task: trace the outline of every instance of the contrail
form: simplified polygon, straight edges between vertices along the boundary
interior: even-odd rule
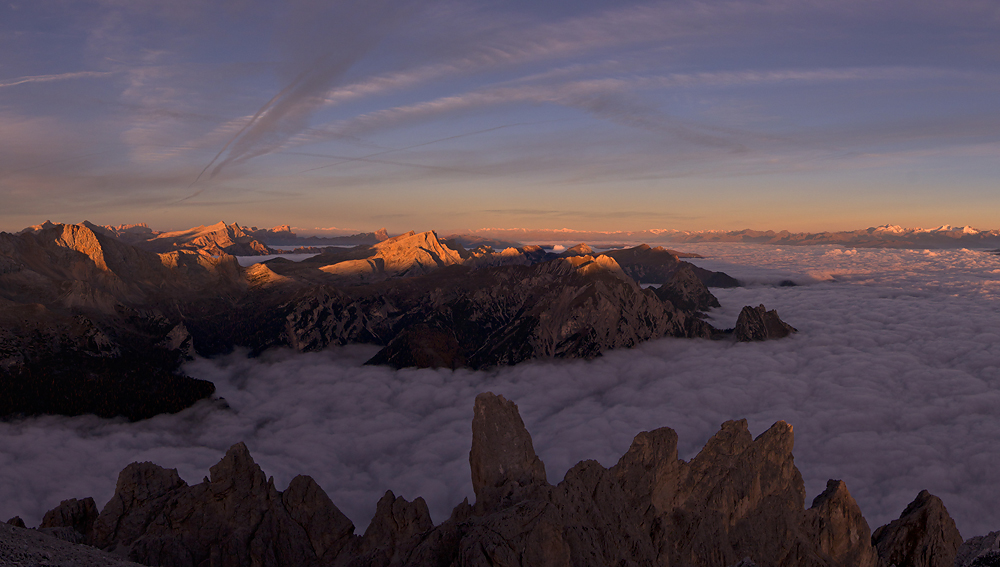
[[[402,151],[433,144],[464,137],[476,135],[507,128],[518,126],[525,126],[539,123],[514,123],[472,132],[465,133],[399,148],[394,148],[363,156],[351,158],[345,158],[341,161],[331,164],[305,170],[298,172],[300,174],[306,173],[340,165],[353,161],[364,161],[376,157],[396,152]]]
[[[89,78],[110,76],[120,71],[108,71],[104,72],[96,71],[83,71],[77,72],[58,74],[27,76],[8,80],[5,82],[0,82],[0,88],[15,86],[29,83],[58,81],[81,78]]]
[[[229,139],[223,147],[205,167],[201,171],[193,182],[189,185],[189,189],[193,188],[195,184],[199,181],[204,174],[221,156],[229,147],[239,137],[258,120],[263,113],[291,89],[300,82],[308,70],[299,74],[294,80],[260,108],[254,116],[233,136]],[[190,195],[175,202],[175,204],[191,199],[201,194],[206,189],[201,189]]]
[[[338,79],[380,42],[390,29],[403,22],[408,11],[376,0],[346,0],[336,3],[316,3],[305,6],[307,10],[288,11],[285,32],[301,39],[305,36],[314,41],[293,41],[287,46],[292,52],[288,59],[293,71],[301,63],[307,65],[282,90],[265,103],[243,127],[235,134],[200,172],[190,186],[191,191],[207,172],[213,178],[230,163],[237,163],[278,150],[289,137],[307,128],[309,118],[322,102],[321,94],[327,92]],[[177,203],[192,199],[208,189],[202,188],[181,199]]]
[[[476,171],[449,167],[406,162],[400,161],[380,159],[376,159],[364,157],[353,157],[303,152],[280,152],[281,155],[294,155],[310,157],[341,160],[338,164],[348,161],[358,161],[424,169],[453,172],[461,173],[476,174]]]

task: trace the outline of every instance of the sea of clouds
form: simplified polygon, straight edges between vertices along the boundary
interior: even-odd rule
[[[553,484],[575,463],[588,457],[613,466],[637,432],[669,425],[679,433],[681,458],[690,459],[725,420],[746,417],[755,436],[779,419],[794,424],[796,463],[806,482],[807,506],[831,478],[844,479],[873,529],[897,517],[922,488],[942,498],[965,538],[1000,528],[1000,258],[984,251],[858,250],[830,246],[786,248],[736,244],[696,244],[683,247],[708,257],[697,264],[725,271],[749,284],[742,288],[713,290],[724,306],[710,313],[712,323],[723,328],[732,327],[742,306],[763,303],[800,331],[789,339],[753,344],[676,339],[654,341],[590,361],[537,361],[487,372],[436,370],[395,370],[361,365],[377,348],[357,346],[304,354],[279,349],[252,360],[241,353],[187,364],[188,374],[214,381],[228,405],[206,401],[180,413],[134,423],[88,417],[41,417],[0,424],[0,521],[19,514],[32,526],[63,498],[93,496],[101,508],[113,493],[118,472],[130,462],[148,460],[177,470],[188,483],[199,482],[233,442],[245,441],[259,464],[282,490],[296,473],[311,474],[361,530],[369,523],[379,497],[388,489],[411,500],[422,495],[438,523],[465,497],[473,498],[468,465],[473,399],[478,392],[493,391],[516,401]],[[800,285],[776,286],[787,279]]]

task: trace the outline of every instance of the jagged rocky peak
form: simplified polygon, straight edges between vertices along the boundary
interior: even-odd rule
[[[563,258],[562,261],[570,264],[580,273],[584,275],[599,272],[608,272],[613,274],[628,282],[634,281],[627,276],[616,261],[611,257],[604,255],[575,255]]]
[[[948,567],[953,565],[963,540],[954,522],[941,500],[924,489],[904,510],[898,519],[877,529],[872,536],[872,542],[884,564],[913,567]]]
[[[425,501],[418,496],[412,503],[388,490],[376,505],[376,512],[359,543],[349,551],[355,557],[351,565],[407,565],[409,556],[421,541],[434,526]]]
[[[975,536],[965,541],[959,549],[954,562],[954,567],[1000,567],[1000,531],[995,531],[983,536]]]
[[[244,444],[238,443],[229,449],[223,459],[210,469],[210,478],[190,487],[178,478],[175,471],[163,469],[149,463],[132,464],[120,475],[115,494],[98,518],[94,535],[95,545],[146,565],[188,565],[211,564],[244,565],[311,565],[329,553],[338,553],[353,540],[353,527],[312,480],[302,476],[291,483],[286,495],[278,492],[253,460]]]
[[[351,542],[355,527],[351,521],[337,508],[319,485],[310,476],[298,475],[291,482],[288,487],[282,494],[282,502],[292,519],[303,527],[317,557],[321,558],[327,555],[334,558],[347,545]]]
[[[100,548],[125,555],[129,546],[144,533],[149,523],[162,509],[171,494],[188,485],[178,476],[176,469],[166,469],[149,462],[129,464],[119,475],[114,495],[101,512],[94,525],[94,531],[92,535],[93,545]]]
[[[501,501],[524,489],[547,484],[545,466],[534,451],[532,440],[522,421],[515,403],[490,392],[478,394],[475,401],[472,427],[473,439],[469,457],[473,487],[477,498],[476,507],[482,511],[489,511],[499,505]]]
[[[560,257],[567,258],[578,256],[594,256],[595,254],[592,248],[584,243],[580,243],[567,249],[559,255]]]
[[[815,543],[819,554],[828,557],[837,564],[861,567],[878,567],[879,563],[878,555],[871,543],[871,530],[859,507],[842,480],[830,479],[823,493],[815,498],[810,509],[806,511],[804,525],[806,531]]]
[[[734,332],[736,340],[742,342],[761,341],[786,337],[797,330],[780,319],[776,310],[768,311],[762,303],[757,307],[745,306],[740,312]]]
[[[718,300],[698,277],[692,265],[684,263],[666,282],[653,292],[662,300],[669,301],[678,308],[689,311],[706,311],[712,308],[721,307]]]
[[[348,282],[359,283],[368,283],[391,277],[407,277],[424,275],[438,268],[463,263],[459,253],[443,244],[433,231],[418,233],[410,232],[384,240],[371,246],[348,252],[344,255],[322,256],[318,259],[333,258],[333,262],[320,267],[322,271]]]
[[[90,544],[94,525],[98,515],[98,511],[95,501],[90,496],[81,500],[74,498],[62,501],[59,506],[49,511],[45,514],[39,527],[42,532],[73,543],[83,543]]]
[[[665,427],[648,432],[642,432],[636,435],[629,449],[611,470],[625,491],[630,506],[653,515],[668,513],[672,510],[676,496],[677,486],[684,463],[678,459],[677,449],[678,437],[675,430]]]
[[[231,225],[221,222],[208,226],[200,226],[185,230],[159,233],[152,238],[137,245],[148,250],[161,253],[179,250],[199,251],[207,254],[216,255],[226,254],[235,255],[256,255],[269,254],[274,252],[265,244],[255,239],[253,235],[245,230],[236,223]]]
[[[700,281],[708,287],[736,287],[740,285],[738,281],[724,273],[710,271],[680,260],[679,257],[700,257],[695,254],[687,254],[658,247],[652,248],[644,244],[637,247],[606,251],[605,254],[615,259],[624,271],[628,275],[640,283],[659,284],[666,282],[683,266],[689,266]]]
[[[388,567],[457,565],[482,566],[548,566],[665,565],[695,567],[743,566],[794,567],[950,567],[962,541],[941,501],[923,491],[896,521],[876,530],[874,537],[844,482],[833,479],[806,511],[802,478],[793,462],[793,428],[781,420],[753,439],[745,420],[727,421],[690,463],[677,458],[677,434],[667,427],[637,434],[627,453],[610,470],[595,461],[580,461],[557,486],[550,485],[515,403],[488,391],[475,398],[470,466],[477,504],[460,503],[449,518],[435,527],[421,497],[410,501],[388,490],[376,505],[376,512],[363,536],[355,535],[353,525],[309,476],[295,477],[283,493],[276,490],[241,442],[232,447],[201,484],[188,486],[173,471],[148,463],[133,463],[120,473],[115,494],[93,522],[93,501],[66,501],[45,517],[101,549],[149,565],[307,565]],[[954,564],[958,567],[991,567],[1000,533],[966,541]]]
[[[373,246],[377,256],[385,261],[385,268],[386,272],[403,273],[408,273],[416,271],[423,273],[437,267],[462,263],[462,259],[457,252],[442,244],[435,232],[429,231],[418,233],[411,231],[406,234],[386,239]]]

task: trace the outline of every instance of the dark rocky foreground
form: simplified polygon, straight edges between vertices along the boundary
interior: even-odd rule
[[[835,480],[805,509],[803,481],[792,459],[793,427],[780,421],[754,440],[744,420],[726,422],[689,463],[677,458],[677,434],[667,427],[639,434],[617,464],[609,469],[592,460],[578,463],[557,486],[550,485],[514,403],[486,392],[475,399],[470,466],[476,501],[459,503],[449,519],[435,526],[421,497],[411,502],[388,491],[378,503],[375,516],[363,535],[355,534],[353,525],[310,477],[299,476],[281,493],[256,465],[242,443],[233,446],[202,483],[187,486],[174,471],[148,463],[132,463],[120,474],[114,496],[99,514],[91,499],[66,501],[46,516],[41,531],[72,541],[80,541],[108,552],[107,563],[126,558],[148,565],[195,566],[563,566],[646,565],[710,567],[751,566],[965,567],[996,565],[1000,532],[963,542],[942,501],[923,490],[895,521],[872,532],[843,481]],[[41,540],[19,528],[0,529],[0,563],[30,555]]]
[[[456,241],[454,250],[432,232],[379,237],[374,244],[326,251],[301,263],[279,258],[244,269],[228,251],[258,251],[263,246],[237,225],[222,224],[172,233],[153,234],[147,227],[103,227],[46,223],[16,234],[0,233],[0,392],[0,417],[42,414],[122,416],[135,420],[182,409],[214,393],[213,384],[182,375],[179,365],[194,354],[210,356],[246,347],[253,355],[275,346],[307,351],[357,342],[385,347],[369,363],[403,367],[487,368],[537,358],[593,358],[610,349],[631,347],[648,340],[665,337],[706,338],[722,335],[703,320],[701,313],[719,304],[705,285],[738,285],[730,276],[694,267],[669,250],[644,246],[599,255],[582,243],[558,256],[533,245],[496,251],[484,244],[470,251]],[[663,282],[661,290],[644,290],[638,281]]]

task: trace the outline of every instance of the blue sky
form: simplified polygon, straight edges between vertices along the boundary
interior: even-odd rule
[[[647,228],[841,230],[890,223],[911,226],[950,224],[1000,229],[1000,5],[991,0],[894,0],[675,2],[460,2],[189,0],[7,1],[0,6],[0,227],[13,230],[45,220],[113,224],[145,221],[155,228],[172,229],[224,221],[252,225],[292,224],[305,233],[316,227],[405,230],[504,227],[639,230]]]

